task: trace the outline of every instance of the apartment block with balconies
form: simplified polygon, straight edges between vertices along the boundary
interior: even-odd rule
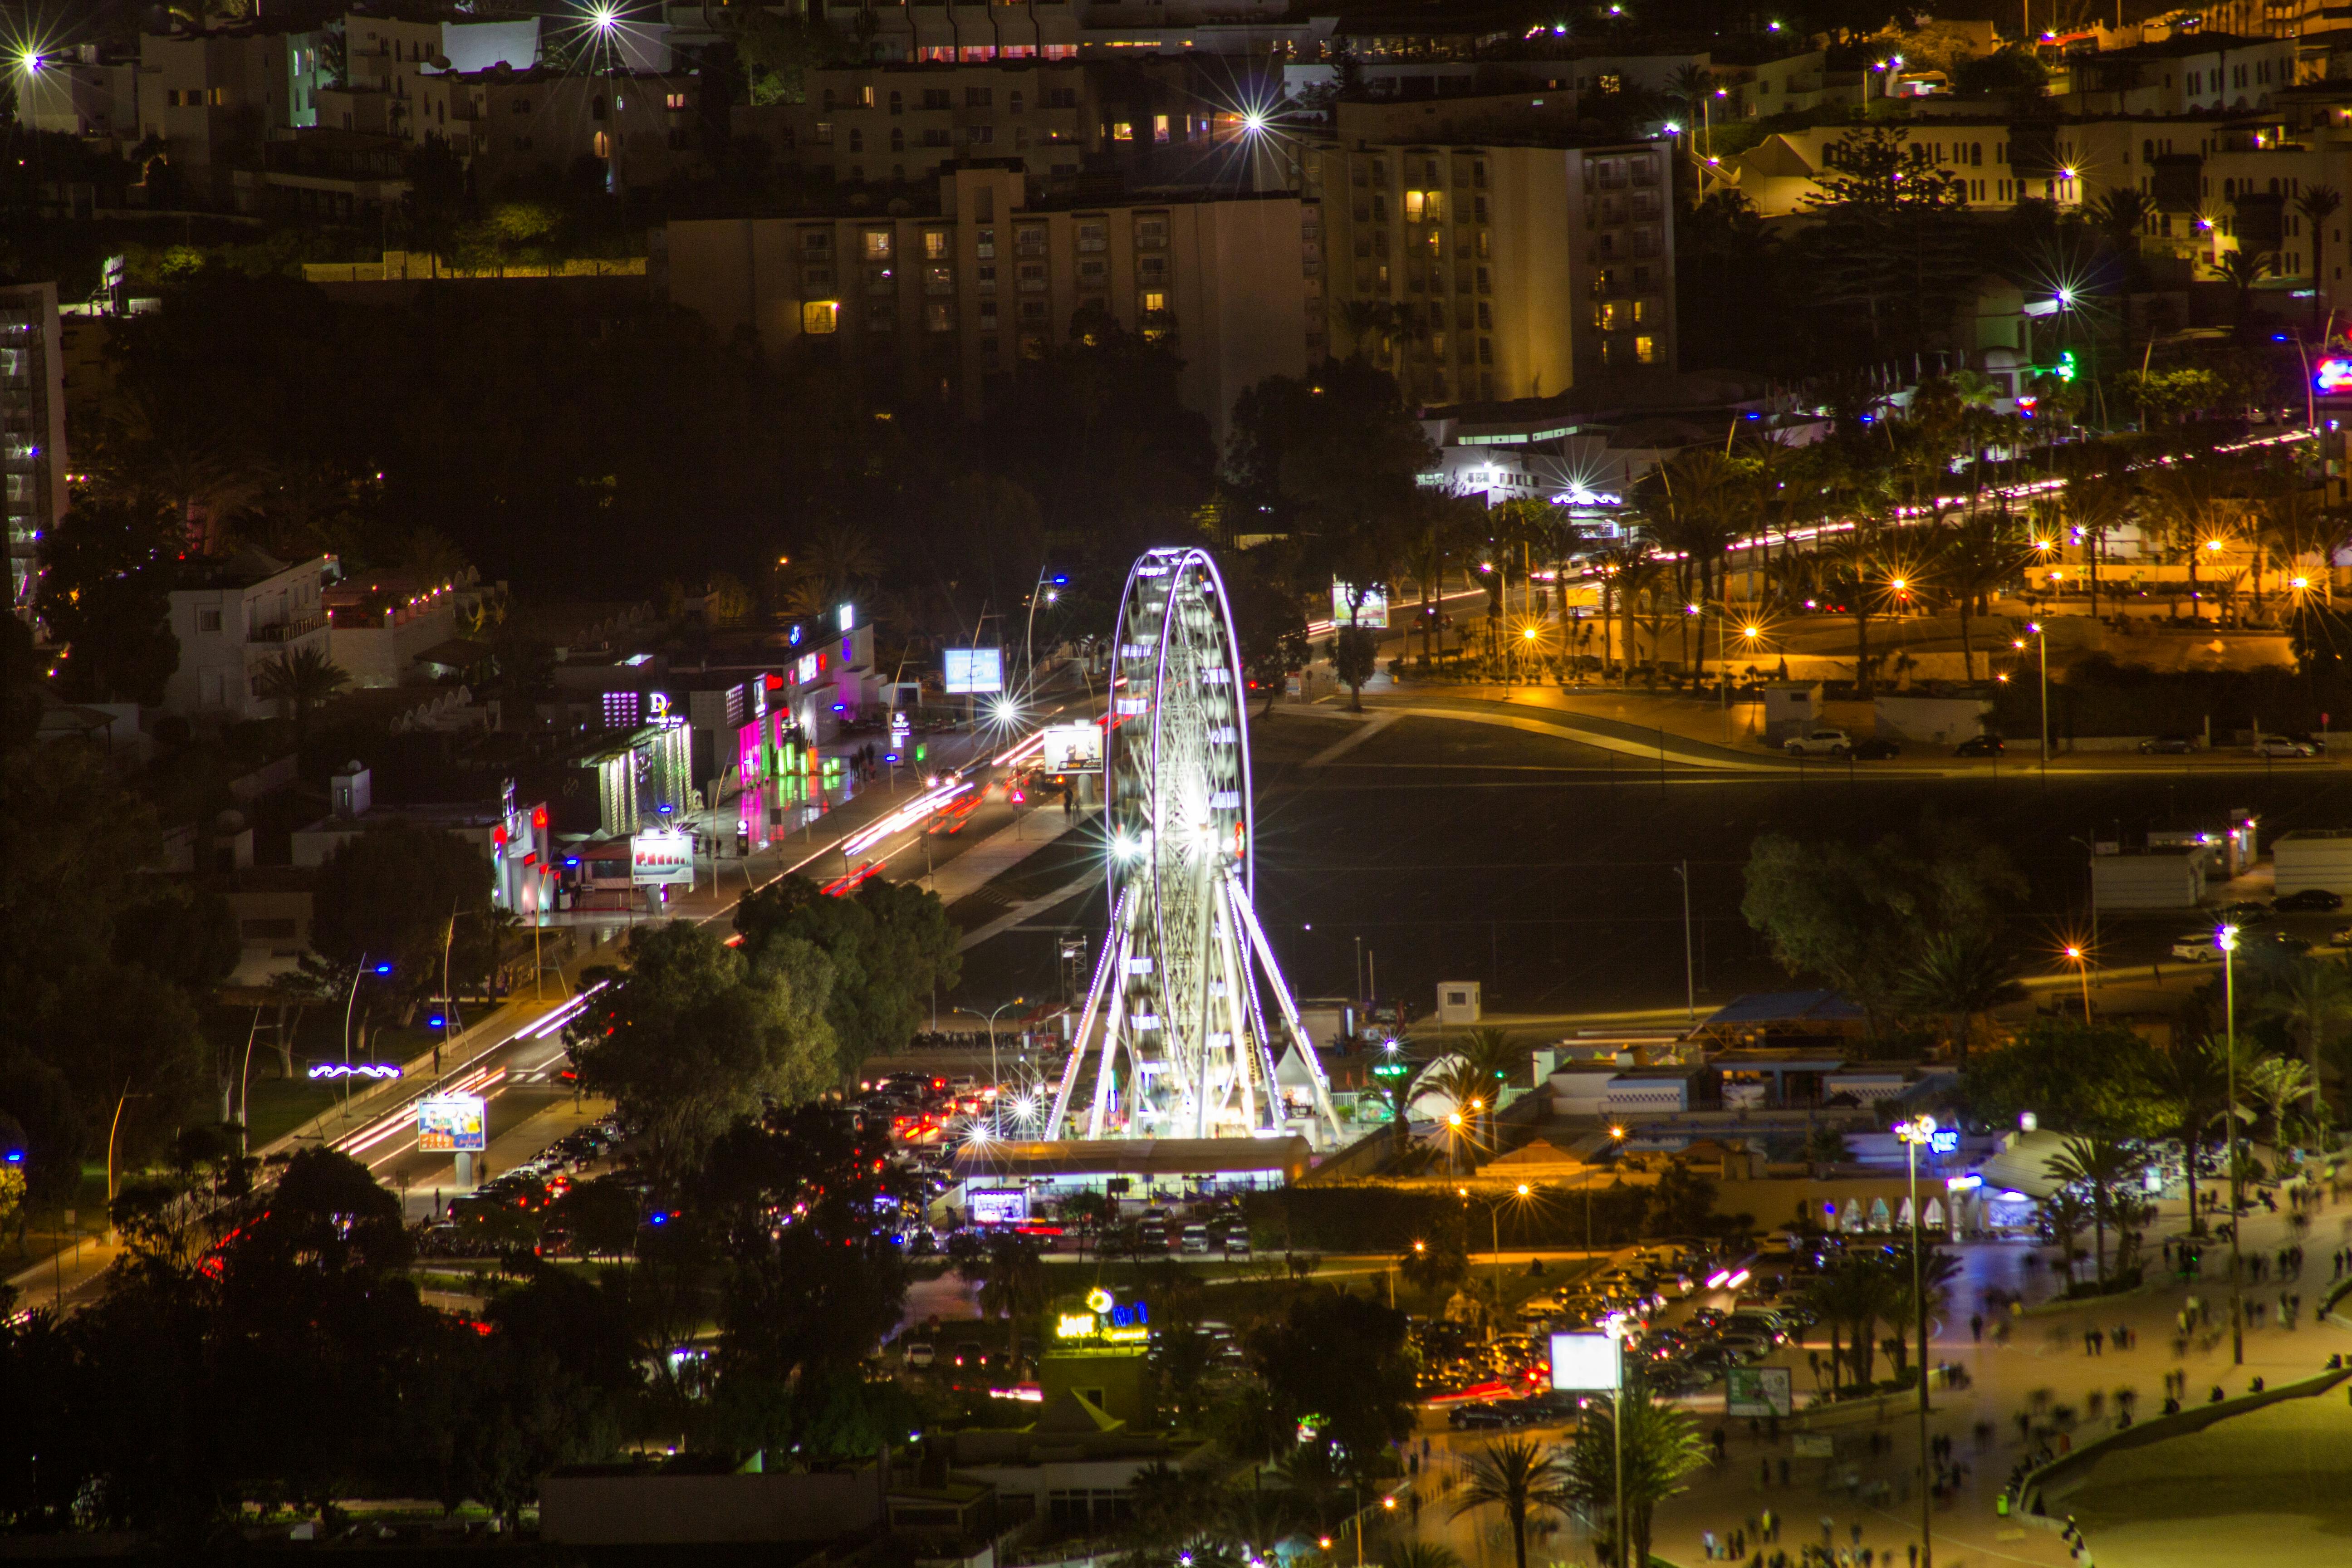
[[[225,723],[274,716],[278,705],[264,694],[263,672],[270,664],[309,649],[326,657],[331,644],[323,590],[341,574],[338,558],[326,554],[292,565],[247,549],[219,561],[194,581],[170,593],[169,624],[181,649],[178,668],[166,684],[163,710],[200,721]]]

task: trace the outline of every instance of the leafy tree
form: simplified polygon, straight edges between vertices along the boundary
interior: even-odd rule
[[[161,705],[166,682],[179,666],[179,643],[168,626],[169,593],[179,569],[180,537],[174,519],[153,504],[136,500],[84,500],[43,541],[44,568],[36,607],[62,649],[58,665],[58,692],[69,700]]]
[[[961,1278],[978,1288],[978,1302],[983,1317],[1002,1317],[1005,1320],[1008,1342],[1005,1366],[1018,1368],[1021,1325],[1046,1305],[1046,1283],[1040,1248],[1033,1238],[1016,1233],[982,1236],[966,1230],[950,1238],[950,1262]]]
[[[482,920],[491,905],[492,868],[478,849],[448,833],[425,825],[394,821],[367,827],[337,848],[320,867],[314,887],[315,913],[310,929],[316,972],[334,977],[338,990],[362,969],[390,963],[391,973],[380,978],[383,988],[409,1006],[443,992],[445,960],[451,988],[487,984],[489,954]]]
[[[1594,1517],[1610,1516],[1621,1562],[1648,1563],[1655,1506],[1687,1488],[1687,1478],[1707,1465],[1707,1452],[1696,1422],[1686,1411],[1657,1402],[1635,1369],[1628,1377],[1626,1389],[1615,1402],[1597,1398],[1589,1403],[1567,1457],[1563,1491]],[[1621,1457],[1624,1518],[1615,1518],[1620,1489]]]
[[[1337,630],[1328,650],[1336,678],[1350,689],[1352,711],[1361,712],[1360,689],[1376,673],[1379,636],[1373,629],[1346,625]]]
[[[1469,1276],[1470,1265],[1462,1235],[1449,1228],[1432,1237],[1416,1240],[1411,1249],[1399,1258],[1396,1267],[1404,1280],[1427,1295],[1448,1296]]]
[[[1932,151],[1908,140],[1901,128],[1880,126],[1853,132],[1824,147],[1825,166],[1805,205],[1820,221],[1801,237],[1807,273],[1815,280],[1818,304],[1832,312],[1861,312],[1872,349],[1918,347],[1949,319],[1964,292],[1980,273],[1962,178],[1937,164]]]
[[[1279,566],[1265,559],[1271,546],[1259,546],[1227,565],[1224,575],[1243,666],[1248,680],[1265,696],[1267,711],[1286,686],[1288,674],[1304,667],[1312,653],[1299,594],[1295,592]]]
[[[2305,1047],[2315,1117],[2319,1110],[2319,1071],[2329,1040],[2339,1026],[2352,1019],[2352,970],[2340,956],[2324,959],[2313,953],[2280,953],[2257,960],[2264,991],[2255,1005],[2258,1016],[2277,1018]],[[2251,950],[2262,953],[2266,943]]]
[[[1693,1171],[1685,1160],[1671,1159],[1650,1194],[1647,1221],[1651,1233],[1664,1237],[1690,1237],[1708,1234],[1716,1223],[1715,1205],[1718,1190],[1715,1183]]]
[[[1528,1528],[1531,1518],[1548,1510],[1564,1510],[1569,1501],[1570,1463],[1533,1438],[1506,1437],[1472,1455],[1465,1470],[1463,1486],[1451,1509],[1453,1519],[1488,1507],[1499,1509],[1510,1533],[1517,1568],[1526,1568]]]
[[[1368,1474],[1384,1449],[1412,1431],[1415,1381],[1405,1343],[1405,1316],[1370,1299],[1326,1288],[1307,1288],[1292,1296],[1283,1316],[1262,1324],[1248,1333],[1245,1344],[1251,1363],[1266,1385],[1274,1409],[1291,1423],[1313,1414],[1324,1417],[1323,1434],[1345,1452],[1350,1467]],[[1334,1377],[1334,1368],[1348,1368],[1346,1377]]]
[[[2115,1026],[2088,1026],[2072,1019],[2036,1018],[2004,1049],[1977,1055],[1962,1072],[1961,1093],[1970,1114],[1990,1124],[2014,1126],[2020,1111],[2033,1110],[2043,1126],[2079,1134],[2117,1138],[2149,1135],[2160,1128],[2168,1113],[2156,1088],[2157,1052],[2133,1030]]]
[[[783,877],[740,900],[733,921],[748,953],[755,958],[780,945],[805,943],[823,954],[831,964],[831,990],[824,1008],[835,1054],[831,1068],[840,1079],[854,1079],[865,1058],[903,1048],[940,990],[952,988],[960,972],[956,933],[937,895],[910,884],[873,878],[849,898],[831,898],[805,877]]]
[[[2046,89],[2050,72],[2033,50],[2011,44],[1959,64],[1955,78],[1955,87],[1967,94],[2006,95],[2039,98]]]
[[[813,944],[795,937],[773,937],[753,953],[732,949],[707,927],[672,922],[636,931],[624,951],[626,970],[592,969],[589,980],[607,982],[568,1032],[583,1089],[613,1097],[625,1119],[643,1132],[653,1168],[674,1174],[690,1167],[724,1130],[769,1101],[791,1106],[813,1098],[834,1080],[837,1047],[826,1013],[835,977],[833,961]]]

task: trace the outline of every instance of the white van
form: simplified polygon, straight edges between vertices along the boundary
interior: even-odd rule
[[[1186,1254],[1206,1254],[1212,1249],[1207,1226],[1202,1224],[1188,1224],[1183,1227],[1181,1237],[1181,1250]]]

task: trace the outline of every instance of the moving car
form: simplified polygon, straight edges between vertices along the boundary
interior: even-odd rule
[[[1987,733],[1969,738],[1955,748],[1954,755],[1964,757],[1987,756],[2000,756],[2005,753],[2005,743],[2001,737]]]
[[[2212,962],[2219,958],[2220,952],[2213,931],[2200,931],[2183,933],[2175,940],[2169,949],[2169,956],[2194,963]]]
[[[2273,899],[2272,908],[2278,912],[2330,912],[2342,909],[2344,900],[2340,895],[2324,889],[2305,889]]]
[[[2139,754],[2188,754],[2196,751],[2196,743],[2189,736],[2177,734],[2167,734],[2142,740],[2137,749]]]
[[[1853,750],[1854,741],[1845,731],[1839,729],[1817,729],[1786,740],[1783,749],[1791,756],[1823,755],[1843,758]]]
[[[2307,758],[2317,755],[2318,748],[2308,741],[2301,741],[2282,735],[2264,735],[2256,738],[2250,748],[2252,754],[2259,756]]]

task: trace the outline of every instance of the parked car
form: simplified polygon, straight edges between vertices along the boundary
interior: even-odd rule
[[[1455,1429],[1504,1429],[1515,1425],[1512,1415],[1495,1404],[1474,1402],[1454,1406],[1448,1414],[1448,1426]]]
[[[2283,735],[2264,735],[2256,738],[2250,748],[2251,753],[2257,756],[2306,758],[2317,755],[2318,748],[2308,741],[2301,741]]]
[[[1801,735],[1790,737],[1784,743],[1784,749],[1790,756],[1821,755],[1843,757],[1852,752],[1854,743],[1853,738],[1842,729],[1816,729]]]
[[[2197,749],[2193,739],[2186,735],[2166,734],[2141,741],[2137,749],[2140,754],[2189,754]]]
[[[1855,742],[1852,749],[1852,755],[1857,760],[1883,760],[1901,755],[1902,749],[1899,743],[1878,737],[1868,737]]]
[[[1206,1255],[1211,1249],[1211,1239],[1205,1225],[1192,1224],[1183,1227],[1181,1239],[1181,1250],[1186,1254]]]
[[[2324,889],[2306,889],[2278,897],[2273,900],[2273,909],[2279,912],[2332,912],[2341,909],[2345,900],[2340,895]]]
[[[2305,731],[2294,731],[2285,736],[2288,740],[2312,747],[2315,752],[2325,754],[2327,750],[2327,735]]]
[[[905,1364],[910,1368],[929,1368],[936,1363],[936,1346],[929,1342],[907,1342],[903,1350]]]
[[[1987,733],[1969,738],[1955,748],[1954,755],[1961,757],[2000,756],[2005,753],[2005,743],[2000,736]]]
[[[2193,963],[2213,962],[2219,958],[2220,952],[2213,931],[2200,931],[2183,933],[2175,939],[2169,950],[2169,956]]]

